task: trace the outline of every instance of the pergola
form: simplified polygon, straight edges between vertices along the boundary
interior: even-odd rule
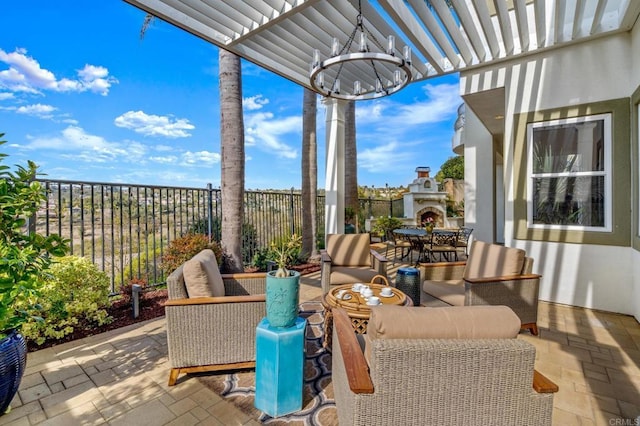
[[[451,73],[460,72],[593,39],[614,33],[628,31],[640,16],[640,1],[634,0],[382,0],[376,1],[338,0],[124,0],[129,3],[241,57],[307,88],[311,88],[309,74],[315,48],[325,57],[330,56],[334,37],[344,44],[355,26],[359,3],[368,28],[376,39],[383,40],[389,35],[394,35],[398,45],[407,45],[412,47],[411,83]],[[344,219],[344,100],[327,99],[326,134],[326,233],[339,233]],[[341,76],[344,86],[350,86],[367,71],[352,62]],[[393,70],[390,65],[379,72],[390,74]]]

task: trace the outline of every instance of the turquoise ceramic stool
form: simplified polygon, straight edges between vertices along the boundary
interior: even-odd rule
[[[299,316],[292,327],[272,327],[266,318],[262,319],[256,330],[256,372],[255,407],[272,417],[277,417],[301,410],[303,394],[304,352],[304,345],[306,320]]]

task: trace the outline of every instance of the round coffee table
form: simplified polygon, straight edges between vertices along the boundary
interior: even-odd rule
[[[332,309],[338,307],[344,309],[351,320],[354,331],[358,334],[365,334],[371,311],[371,306],[367,305],[365,299],[358,292],[352,291],[353,284],[345,284],[332,287],[330,291],[323,296],[322,303],[325,309],[324,334],[324,347],[330,348],[331,344],[333,324]],[[368,283],[362,283],[369,286],[373,291],[373,295],[379,297],[382,304],[390,305],[414,306],[411,298],[407,297],[405,293],[398,289],[384,284]],[[390,287],[392,292],[392,296],[383,296],[380,291],[385,287]],[[338,293],[344,294],[342,299],[338,297]]]

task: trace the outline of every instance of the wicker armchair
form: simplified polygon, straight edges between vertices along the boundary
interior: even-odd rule
[[[326,238],[326,249],[321,251],[321,284],[323,293],[327,293],[332,285],[336,285],[360,282],[369,282],[377,275],[387,276],[387,258],[370,247],[370,236],[367,232],[360,234],[329,234]]]
[[[493,325],[505,319],[504,310],[497,313],[492,309],[505,307],[422,308],[384,307],[380,308],[399,308],[387,315],[386,325],[392,323],[397,329],[407,317],[397,315],[403,310],[426,317],[423,324],[412,322],[403,326],[409,330],[408,336],[367,337],[376,325],[378,308],[372,309],[372,317],[365,335],[363,351],[344,309],[334,309],[332,377],[339,424],[343,426],[358,425],[498,425],[551,425],[554,392],[558,392],[558,386],[534,370],[535,346],[518,338],[500,338],[489,333],[489,337],[465,337],[460,331],[470,330],[472,335],[480,329],[476,325],[488,316]],[[430,318],[435,311],[488,308],[488,312],[467,316],[455,311]],[[429,337],[412,337],[421,330],[429,330],[434,321],[440,329],[448,327],[450,331],[439,336],[435,328]],[[520,327],[517,317],[510,311],[511,333],[516,336]],[[458,316],[466,316],[466,324],[457,323]]]
[[[421,305],[434,307],[441,306],[504,305],[509,306],[520,318],[523,329],[529,329],[533,335],[538,335],[537,318],[539,286],[540,276],[532,273],[533,259],[526,256],[524,250],[492,244],[476,240],[472,244],[468,260],[464,262],[421,263],[420,267],[423,283],[421,301]]]
[[[255,349],[256,327],[266,313],[265,303],[266,273],[220,274],[224,287],[224,297],[189,297],[183,270],[184,263],[167,278],[168,292],[168,300],[165,305],[169,362],[172,366],[169,379],[169,387],[175,385],[179,375],[185,373],[225,370],[255,367]],[[205,257],[206,261],[211,262],[211,256],[216,270],[215,257],[209,249]]]

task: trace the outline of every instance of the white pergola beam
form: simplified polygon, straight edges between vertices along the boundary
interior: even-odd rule
[[[472,0],[476,13],[480,22],[481,27],[493,59],[496,59],[500,57],[500,48],[493,24],[486,1],[487,0]]]
[[[577,1],[574,16],[572,34],[572,38],[575,39],[579,38],[585,35],[583,31],[583,22],[584,18],[585,2]]]
[[[546,46],[547,40],[547,31],[545,11],[545,0],[534,0],[534,6],[535,24],[537,39],[537,48],[542,48]]]
[[[502,35],[503,44],[505,48],[505,54],[509,55],[513,54],[514,50],[513,35],[511,25],[509,12],[508,12],[506,3],[501,0],[493,0],[494,5],[497,12],[499,24]]]
[[[416,0],[408,2],[413,8],[418,16],[422,21],[436,42],[444,52],[447,58],[454,68],[459,68],[460,64],[460,58],[451,46],[449,41],[438,22],[431,11],[422,0],[414,1]]]
[[[393,19],[427,60],[430,65],[435,69],[436,73],[444,73],[444,58],[440,52],[431,40],[425,33],[421,26],[414,17],[401,0],[380,0],[380,4]]]
[[[598,0],[591,27],[590,32],[591,35],[597,34],[602,28],[602,22],[607,2],[607,0]]]
[[[477,27],[464,0],[451,0],[451,4],[460,20],[463,29],[469,40],[479,62],[485,62],[487,58],[486,50],[482,41]]]
[[[445,0],[432,0],[431,4],[433,5],[439,17],[460,53],[465,64],[469,65],[473,63],[473,56],[470,48],[465,40],[461,30],[456,23],[452,15],[453,8],[449,8]]]
[[[514,0],[514,12],[516,17],[516,21],[518,29],[518,33],[520,41],[521,52],[527,52],[530,48],[530,44],[529,31],[527,11],[526,0]]]

